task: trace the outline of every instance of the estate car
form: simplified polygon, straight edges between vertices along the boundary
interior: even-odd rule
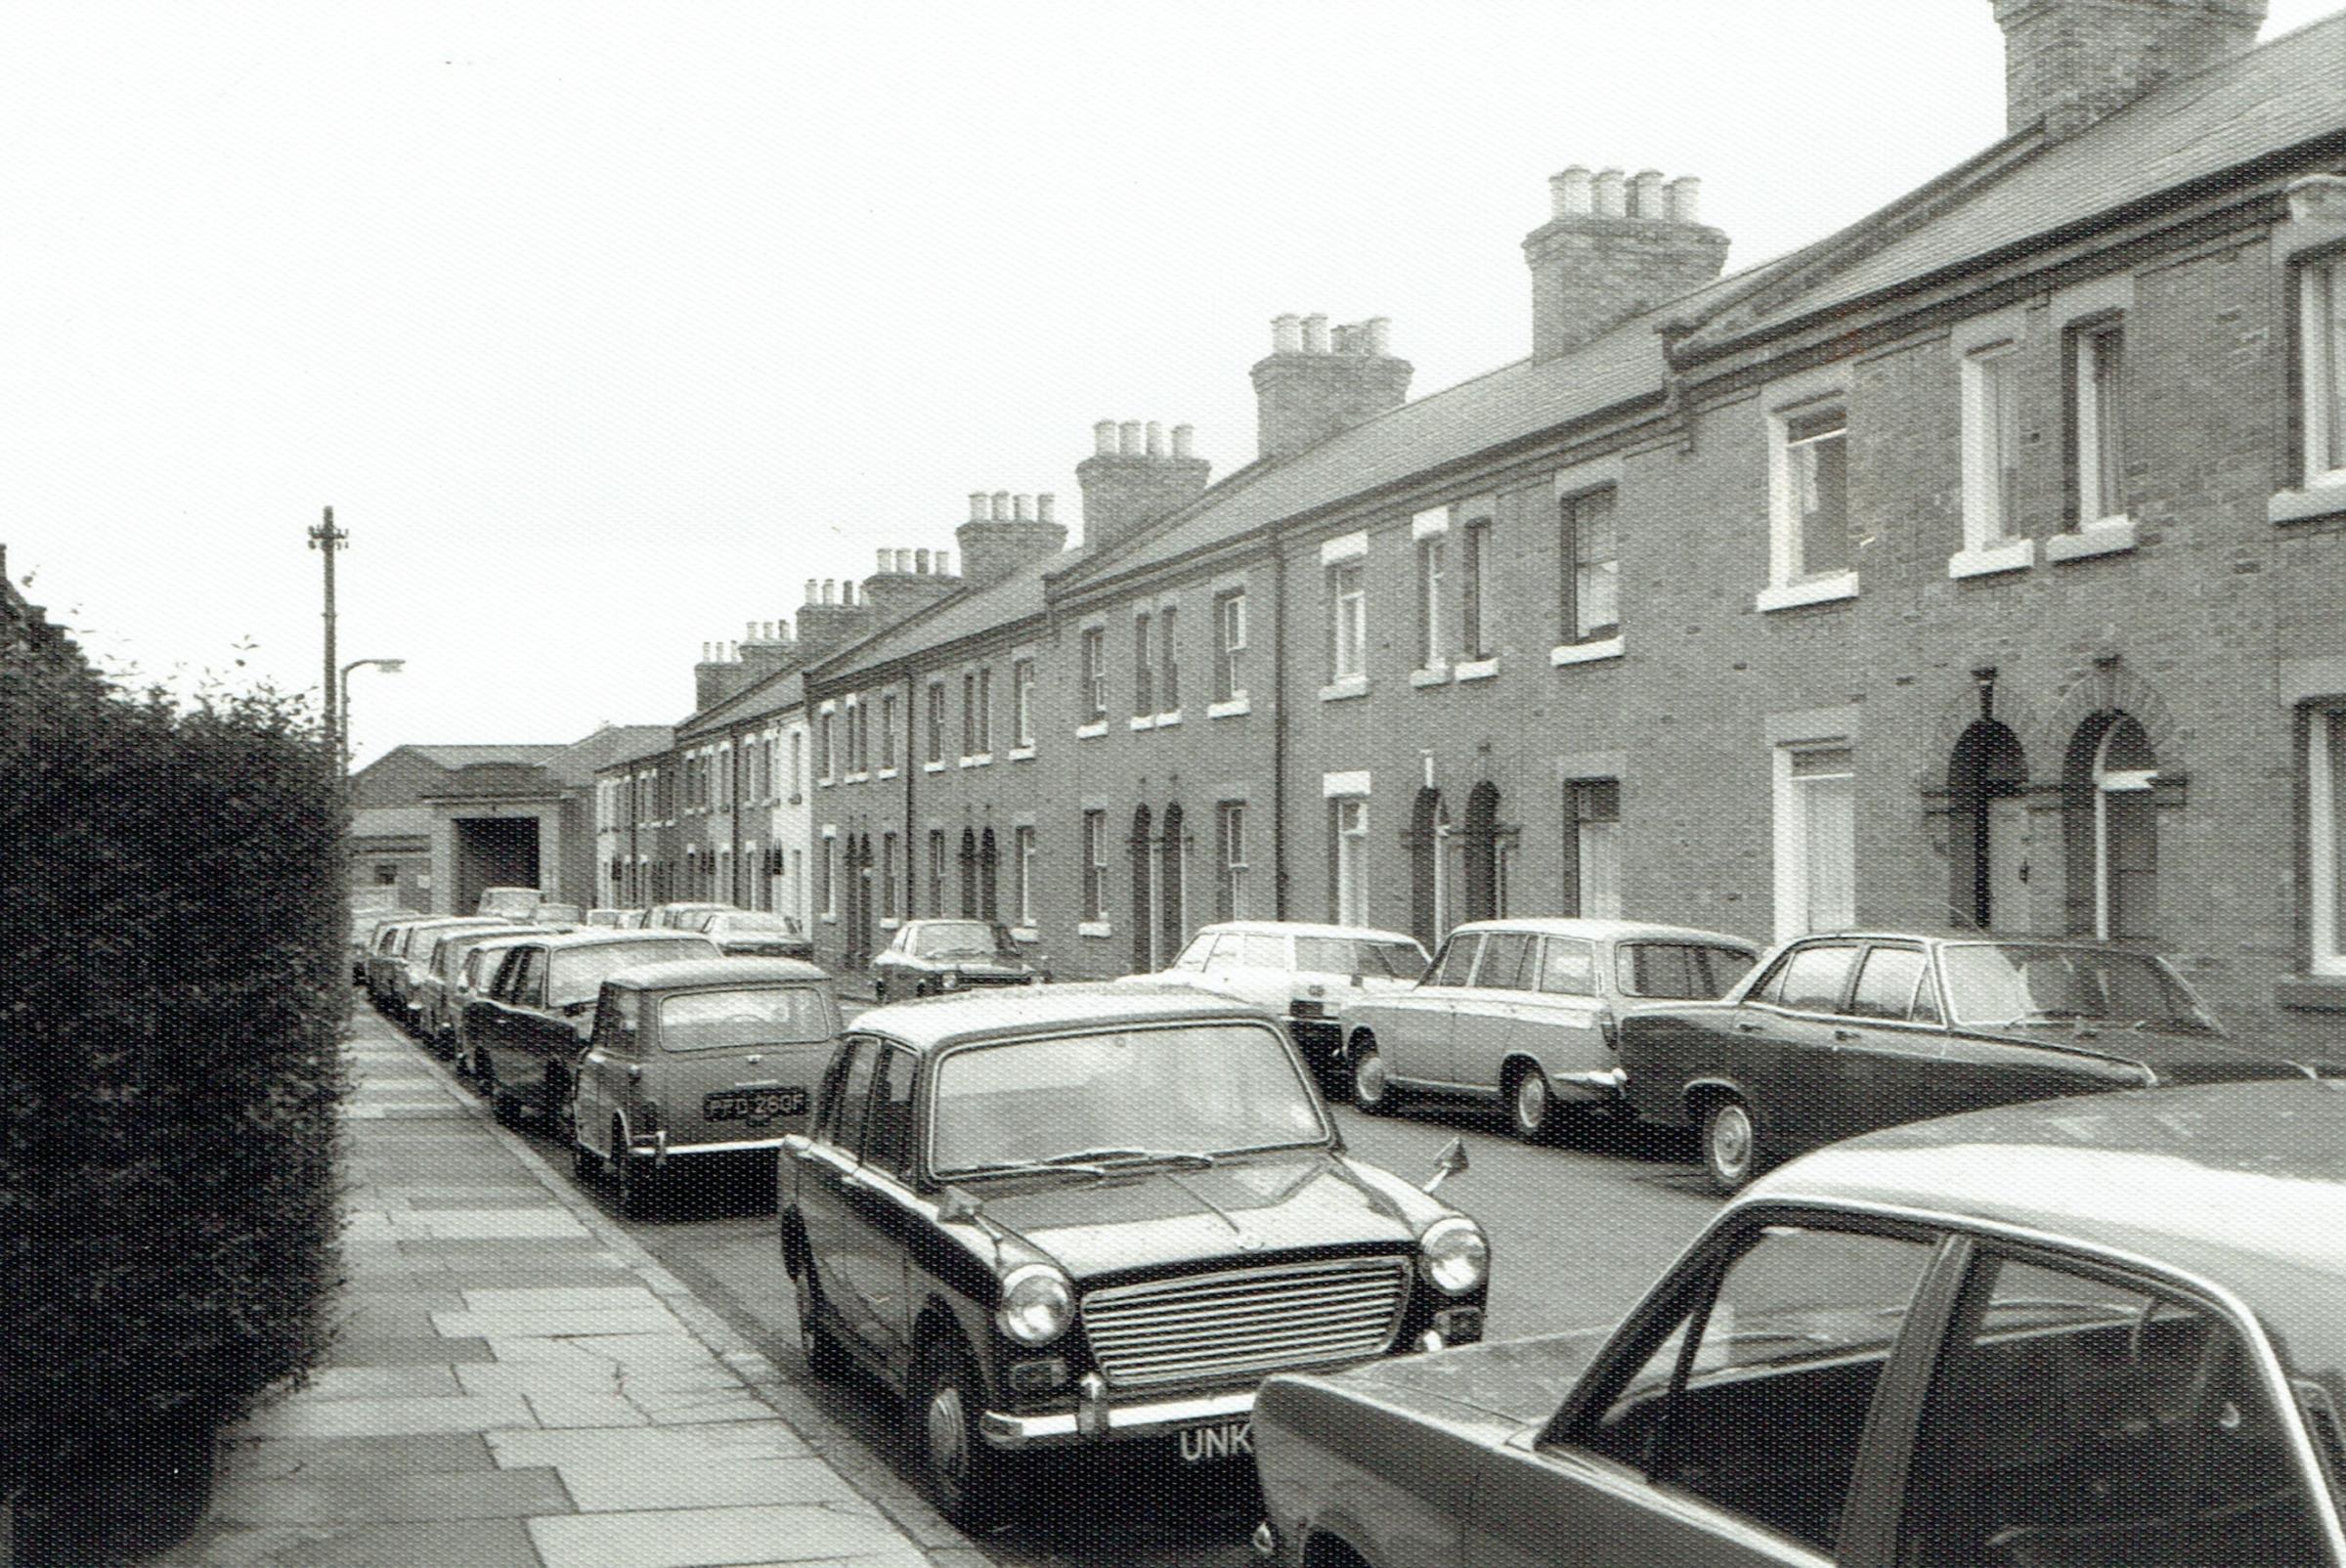
[[[1344,1365],[1481,1336],[1489,1248],[1475,1221],[1397,1177],[1350,1157],[1294,1047],[1268,1013],[1220,999],[1100,984],[877,1007],[855,1021],[825,1075],[812,1127],[788,1141],[781,1173],[781,1250],[798,1294],[802,1344],[818,1374],[860,1361],[906,1397],[907,1434],[932,1496],[957,1519],[978,1520],[1003,1504],[1006,1455],[1049,1446],[1137,1444],[1193,1461],[1244,1454],[1258,1381],[1276,1370]],[[1434,1180],[1464,1162],[1455,1146]]]
[[[1372,929],[1284,922],[1234,921],[1203,927],[1167,970],[1125,978],[1127,981],[1179,985],[1252,1002],[1282,1016],[1299,1048],[1329,1084],[1343,1085],[1341,1010],[1359,1001],[1406,990],[1422,978],[1428,965],[1425,951],[1412,936]]]
[[[1256,1547],[1284,1565],[1637,1568],[1843,1564],[1868,1568],[2142,1568],[2173,1564],[2308,1568],[2346,1561],[2337,1502],[2346,1483],[2346,1090],[2303,1079],[2104,1095],[2016,1106],[1879,1132],[1809,1155],[1755,1185],[1729,1206],[1617,1328],[1482,1345],[1324,1376],[1272,1378],[1257,1401],[1255,1448],[1266,1514]]]
[[[821,969],[796,960],[728,958],[659,962],[620,971],[604,980],[590,1039],[575,1074],[574,1166],[582,1181],[612,1172],[623,1213],[640,1216],[678,1161],[731,1154],[773,1154],[787,1135],[805,1128],[812,1090],[830,1062],[842,1027],[840,1011]]]
[[[2277,1052],[2229,1039],[2175,971],[2153,956],[2089,941],[1876,933],[1827,935],[1789,941],[1724,1001],[1641,1010],[1625,1021],[1621,1048],[1630,1105],[1646,1120],[1700,1128],[1705,1168],[1719,1191],[1731,1192],[1772,1161],[1869,1129],[2000,1104],[2114,1088],[2309,1075],[2313,1069]]]
[[[1593,919],[1514,919],[1467,924],[1454,931],[1420,983],[1406,991],[1355,1001],[1342,1014],[1354,1103],[1371,1113],[1387,1111],[1402,1091],[1470,1096],[1502,1102],[1519,1136],[1536,1139],[1550,1129],[1559,1106],[1617,1107],[1624,1075],[1615,1051],[1622,1011],[1661,998],[1716,997],[1742,979],[1759,953],[1752,943],[1731,936],[1663,925]]]

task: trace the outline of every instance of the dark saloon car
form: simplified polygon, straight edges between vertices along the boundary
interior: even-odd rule
[[[508,947],[488,989],[465,1000],[464,1042],[482,1091],[490,1096],[500,1119],[516,1122],[526,1106],[567,1138],[574,1067],[591,1033],[594,1008],[604,980],[622,970],[662,960],[718,956],[713,943],[695,933],[585,930],[531,938]]]
[[[2015,1106],[1878,1133],[1806,1156],[1733,1201],[1617,1329],[1505,1342],[1265,1385],[1256,1408],[1255,1447],[1267,1516],[1256,1545],[1283,1565],[1623,1568],[1847,1564],[1870,1568],[2311,1568],[2346,1560],[2337,1501],[2346,1482],[2346,1090],[2298,1079],[2116,1094]]]
[[[1779,948],[1723,1001],[1641,1009],[1624,1018],[1619,1048],[1629,1102],[1641,1116],[1660,1123],[1699,1127],[1706,1170],[1718,1190],[1731,1193],[1775,1160],[1871,1129],[1986,1107],[2106,1089],[2312,1075],[2314,1070],[2274,1051],[2228,1039],[2174,970],[2154,957],[2089,941],[1841,934],[1796,939]]]
[[[789,958],[811,962],[813,942],[794,918],[777,913],[760,911],[720,910],[700,918],[690,926],[716,942],[727,956]]]
[[[1125,1444],[1193,1462],[1246,1454],[1255,1388],[1273,1371],[1347,1365],[1481,1335],[1489,1248],[1476,1222],[1395,1176],[1351,1158],[1292,1045],[1270,1014],[1217,998],[1098,984],[877,1008],[857,1019],[825,1075],[812,1128],[787,1142],[781,1174],[783,1258],[797,1287],[802,1341],[816,1372],[836,1372],[852,1356],[905,1395],[908,1435],[933,1497],[955,1518],[980,1520],[1004,1504],[1008,1458],[1021,1449]]]
[[[821,969],[793,960],[727,958],[654,963],[621,971],[604,980],[592,1032],[575,1077],[574,1168],[584,1182],[611,1170],[623,1213],[639,1216],[678,1162],[725,1154],[761,1154],[770,1158],[787,1134],[804,1130],[814,1088],[832,1059],[842,1026],[840,1010]]]
[[[941,994],[966,987],[1039,984],[1050,977],[1028,959],[1005,926],[975,919],[929,919],[908,921],[870,964],[876,996],[880,1002]]]

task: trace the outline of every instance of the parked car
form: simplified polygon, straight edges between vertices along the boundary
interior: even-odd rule
[[[444,1056],[454,1056],[457,1014],[462,993],[458,985],[468,954],[483,944],[498,944],[510,937],[551,934],[554,928],[543,925],[519,926],[503,921],[471,929],[459,926],[433,935],[428,955],[412,992],[417,1037]]]
[[[821,969],[791,959],[727,958],[657,962],[621,971],[604,980],[588,1047],[575,1076],[574,1167],[582,1182],[612,1171],[623,1214],[641,1216],[677,1161],[747,1153],[772,1155],[788,1134],[804,1130],[814,1088],[832,1058],[842,1027],[841,1012]]]
[[[650,907],[642,924],[649,929],[691,929],[697,917],[712,913],[730,911],[736,906],[720,902],[700,901],[663,903]]]
[[[427,920],[434,917],[418,915],[389,920],[377,927],[369,942],[361,970],[359,982],[366,991],[369,1000],[379,1012],[383,1007],[383,996],[391,967],[397,962],[396,948],[404,939],[407,927],[416,921]]]
[[[622,929],[632,929],[641,926],[644,910],[621,907],[595,907],[587,910],[585,923],[589,926]]]
[[[1549,1132],[1560,1107],[1618,1107],[1623,1076],[1615,1046],[1623,1010],[1660,998],[1717,997],[1743,977],[1758,956],[1755,944],[1718,933],[1636,922],[1582,919],[1513,919],[1471,923],[1455,930],[1418,984],[1400,993],[1364,997],[1343,1011],[1346,1058],[1355,1104],[1371,1114],[1387,1111],[1404,1091],[1467,1096],[1502,1103],[1517,1133],[1528,1139]]]
[[[454,936],[475,933],[497,933],[512,929],[514,922],[497,916],[468,919],[458,918],[411,927],[401,945],[401,964],[387,974],[386,996],[387,1012],[392,1021],[413,1034],[422,1036],[422,1011],[431,971],[431,959],[438,943]]]
[[[615,972],[641,964],[692,956],[718,956],[714,943],[696,934],[581,931],[528,938],[508,948],[488,990],[466,1001],[466,1036],[479,1081],[502,1121],[517,1121],[526,1106],[568,1140],[574,1067],[591,1032],[593,1009],[603,980]]]
[[[882,1002],[938,994],[970,987],[1039,984],[1049,980],[1046,970],[1029,959],[1004,925],[974,919],[930,919],[907,921],[870,963],[876,999]]]
[[[577,902],[543,901],[539,906],[534,918],[541,925],[574,927],[584,923],[583,909]]]
[[[1428,961],[1423,948],[1411,936],[1373,929],[1277,922],[1237,921],[1202,927],[1168,970],[1124,978],[1126,982],[1179,985],[1255,1003],[1282,1017],[1299,1048],[1331,1088],[1349,1081],[1343,1065],[1341,1009],[1356,1001],[1409,989],[1424,975]]]
[[[1133,1444],[1194,1461],[1244,1454],[1257,1383],[1275,1370],[1350,1364],[1481,1335],[1489,1248],[1475,1221],[1396,1176],[1350,1158],[1293,1045],[1267,1013],[1228,999],[1091,984],[875,1008],[857,1019],[825,1074],[811,1130],[785,1143],[780,1238],[811,1370],[834,1375],[853,1357],[905,1396],[909,1437],[931,1494],[948,1514],[975,1523],[1005,1503],[1005,1456],[1028,1449]],[[1455,1145],[1434,1180],[1464,1164]]]
[[[385,925],[402,920],[421,918],[420,912],[403,907],[359,909],[353,913],[349,938],[353,985],[364,985],[367,976],[367,959],[376,937]]]
[[[486,1078],[468,1027],[468,1008],[473,999],[485,997],[511,946],[542,933],[523,927],[516,927],[508,933],[495,934],[477,941],[463,956],[448,1005],[453,1024],[452,1044],[457,1072],[485,1090]]]
[[[407,989],[412,978],[408,967],[411,948],[421,934],[461,926],[476,927],[510,923],[499,921],[484,922],[474,917],[451,916],[430,916],[385,924],[369,955],[366,985],[371,1002],[382,1014],[403,1025],[407,1018]],[[427,953],[430,936],[422,937]]]
[[[1985,1565],[2334,1564],[2341,1560],[2339,1407],[2346,1402],[2346,1291],[2336,1262],[2346,1212],[2346,1092],[2298,1080],[2125,1093],[2017,1106],[1882,1131],[1806,1156],[1734,1200],[1617,1329],[1489,1344],[1325,1376],[1272,1378],[1257,1403],[1255,1448],[1267,1517],[1256,1546],[1281,1564],[1416,1565],[1896,1564],[1903,1568]]]
[[[812,961],[813,943],[795,918],[778,913],[759,911],[719,910],[704,916],[691,928],[712,937],[728,956],[782,957]]]
[[[485,915],[498,915],[513,919],[527,919],[535,917],[544,897],[543,890],[533,887],[491,887],[483,890],[479,897],[475,913]]]
[[[1719,1191],[1732,1192],[1774,1160],[1873,1128],[2000,1104],[2122,1087],[2309,1075],[2313,1068],[2277,1051],[2228,1039],[2178,974],[2154,957],[2095,942],[1841,933],[1785,943],[1732,994],[1717,1003],[1647,1009],[1625,1021],[1621,1050],[1631,1107],[1649,1121],[1700,1128],[1705,1168]]]

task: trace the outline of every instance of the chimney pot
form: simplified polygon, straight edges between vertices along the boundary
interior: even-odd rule
[[[1302,320],[1295,314],[1285,314],[1273,319],[1273,352],[1278,355],[1303,352]]]
[[[1330,352],[1328,319],[1325,314],[1315,313],[1303,319],[1303,352],[1316,355],[1324,355]]]
[[[836,580],[823,580],[821,587],[821,602],[827,606],[837,602],[837,589],[838,586]]]
[[[890,547],[879,547],[876,552],[877,558],[876,570],[880,573],[884,574],[893,570],[894,551]]]
[[[1195,433],[1194,426],[1186,423],[1174,425],[1172,432],[1173,456],[1178,458],[1188,458],[1194,456],[1193,450]]]
[[[1368,340],[1368,353],[1374,357],[1386,357],[1390,352],[1390,344],[1392,324],[1390,318],[1379,317],[1369,319],[1366,324]]]
[[[1348,355],[1354,352],[1354,336],[1355,328],[1349,325],[1337,325],[1330,327],[1331,352],[1341,355]]]
[[[937,575],[952,576],[951,552],[946,550],[937,550],[933,557]]]
[[[1035,520],[1035,498],[1030,494],[1021,494],[1014,498],[1016,508],[1016,521],[1028,522]]]
[[[1011,496],[1009,492],[997,492],[992,495],[990,516],[992,520],[1007,521],[1012,519],[1013,511]]]
[[[920,575],[929,575],[932,569],[931,552],[928,548],[915,548],[914,554],[915,572]],[[980,517],[973,517],[972,521],[982,521],[987,519]]]
[[[1574,165],[1550,177],[1552,216],[1557,219],[1590,215],[1593,207],[1593,175],[1586,166]]]
[[[914,573],[914,551],[907,547],[896,550],[896,572],[908,575]]]
[[[1119,450],[1122,455],[1137,456],[1144,454],[1142,421],[1132,420],[1123,422],[1119,428]]]
[[[986,493],[973,492],[969,496],[970,504],[969,521],[981,521],[988,520],[988,497]]]
[[[1100,420],[1094,426],[1097,456],[1112,456],[1117,451],[1117,424],[1111,420]]]
[[[1166,457],[1164,428],[1160,422],[1151,420],[1146,424],[1146,452],[1151,457]]]
[[[755,622],[746,624],[745,640],[754,643],[759,640],[759,624]]]
[[[730,643],[728,649],[728,662],[735,663],[740,662],[740,645],[736,643]]]
[[[1042,493],[1035,498],[1036,513],[1036,521],[1047,524],[1053,523],[1056,501],[1055,495],[1050,493]]]
[[[1626,179],[1623,171],[1617,168],[1610,168],[1597,173],[1593,181],[1595,215],[1602,217],[1622,217],[1627,215]]]
[[[791,639],[791,632],[790,623],[786,620],[780,620],[774,623],[776,640],[786,642]]]
[[[809,579],[805,580],[803,603],[808,605],[817,604],[818,600],[819,586],[817,580]]]
[[[1649,169],[1638,173],[1633,180],[1634,211],[1636,216],[1649,219],[1666,218],[1665,178],[1661,171]]]
[[[1679,177],[1670,183],[1667,189],[1668,217],[1673,222],[1690,225],[1700,224],[1700,204],[1701,181],[1699,177],[1689,175]]]

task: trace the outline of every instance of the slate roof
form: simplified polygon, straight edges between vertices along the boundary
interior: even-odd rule
[[[465,744],[438,745],[411,743],[395,749],[418,754],[444,769],[455,769],[485,762],[513,762],[543,765],[568,749],[567,744]]]
[[[1080,547],[1031,562],[993,584],[963,589],[830,657],[820,666],[826,682],[880,666],[891,660],[936,648],[1038,615],[1046,608],[1046,582],[1052,576],[1066,569],[1086,552]]]
[[[804,700],[804,666],[794,666],[762,675],[708,708],[692,714],[673,727],[676,735],[700,733],[745,718],[754,718],[799,706]]]
[[[351,833],[354,842],[403,838],[429,839],[434,815],[429,807],[406,806],[363,806],[353,810]]]

